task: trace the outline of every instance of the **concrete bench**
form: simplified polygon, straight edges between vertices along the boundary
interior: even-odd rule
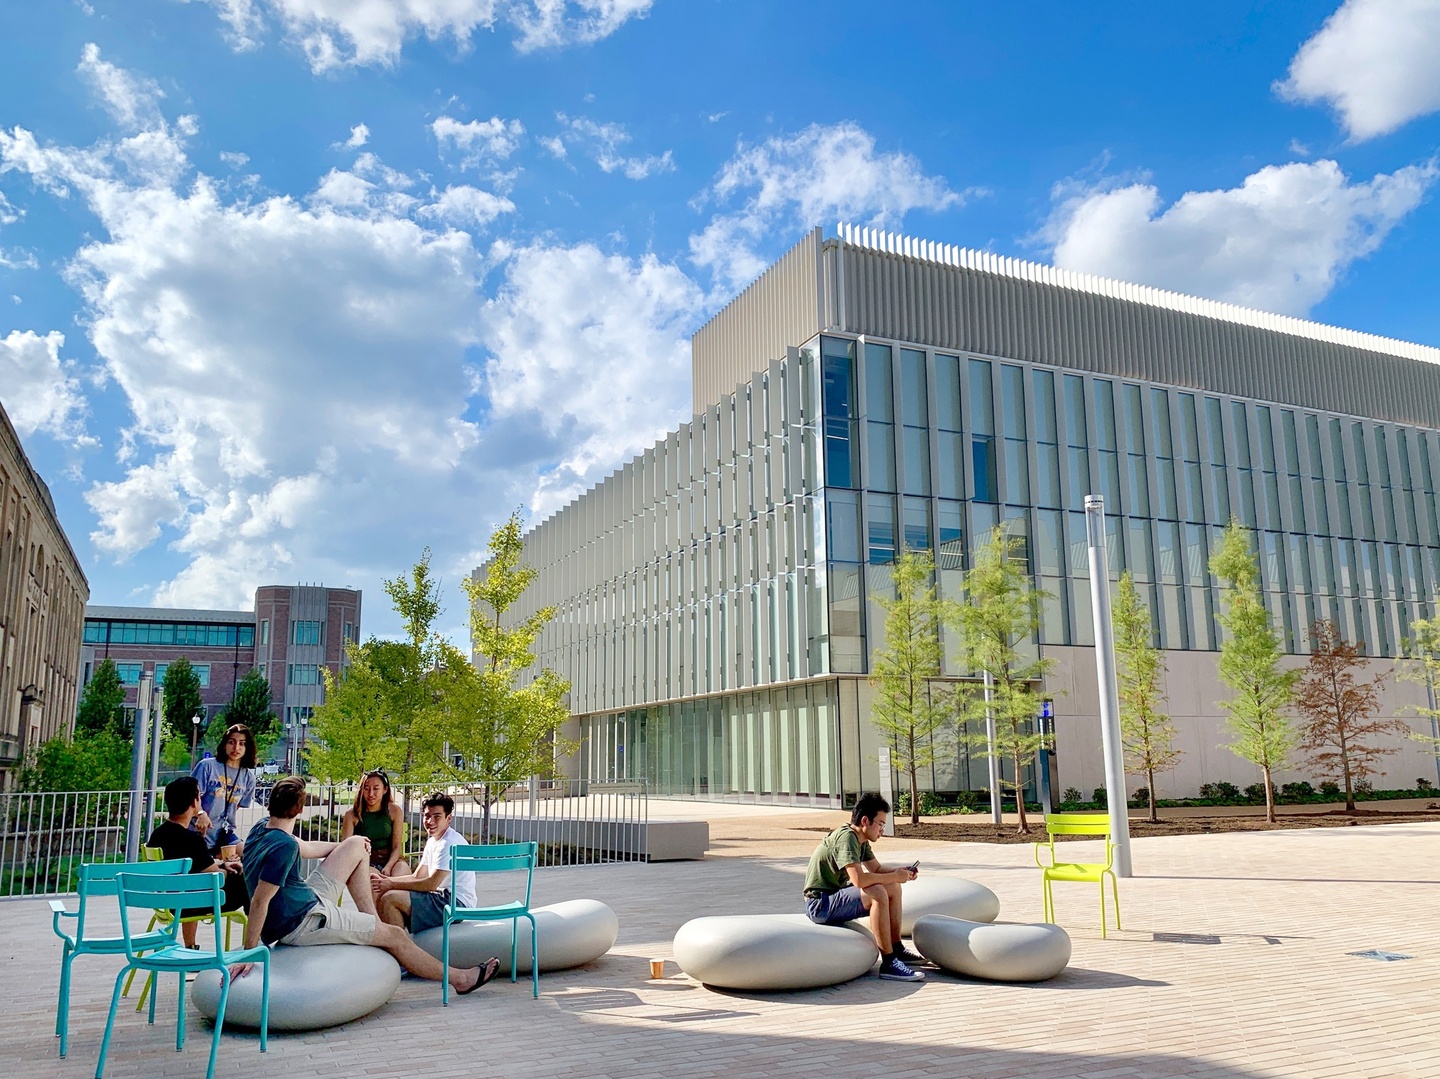
[[[269,1030],[275,1031],[302,1031],[329,1027],[353,1021],[380,1008],[390,1000],[400,985],[401,968],[394,958],[380,948],[358,945],[339,944],[307,947],[275,946],[270,959]],[[263,975],[258,966],[247,975],[233,980],[226,1005],[225,1026],[259,1028]],[[198,973],[192,988],[192,998],[199,1013],[214,1021],[218,1008],[221,978],[218,970]]]
[[[993,924],[928,914],[915,923],[913,938],[915,948],[925,957],[948,971],[984,980],[1007,982],[1036,982],[1054,977],[1064,970],[1071,956],[1071,940],[1062,927],[1047,923],[1027,924],[1005,923]]]
[[[594,961],[608,952],[618,937],[618,918],[607,904],[591,899],[580,899],[534,908],[542,973],[568,969]],[[501,959],[501,972],[510,973],[511,921],[456,923],[450,929],[450,961],[453,968],[477,966],[493,955]],[[528,973],[531,969],[530,929],[528,921],[521,919],[518,924],[517,973]],[[436,928],[415,935],[416,944],[434,957],[441,958],[443,930]]]
[[[681,969],[704,984],[731,989],[756,990],[793,990],[823,987],[854,979],[868,972],[878,960],[878,952],[869,931],[855,923],[839,926],[824,926],[813,923],[805,914],[767,914],[759,915],[703,917],[684,923],[674,938],[673,953]]]

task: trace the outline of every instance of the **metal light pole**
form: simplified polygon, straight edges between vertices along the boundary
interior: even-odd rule
[[[158,778],[160,766],[160,755],[164,726],[164,695],[163,686],[157,686],[153,691],[153,699],[151,705],[151,717],[150,760],[145,790],[143,826],[149,828],[155,806],[155,792],[158,785]]]
[[[1106,782],[1107,802],[1117,875],[1123,877],[1133,876],[1119,717],[1118,692],[1107,560],[1103,496],[1088,495],[1085,500],[1100,716]]]
[[[192,772],[196,764],[196,757],[198,746],[198,731],[202,721],[202,716],[198,713],[192,717]]]
[[[133,735],[130,805],[126,829],[126,861],[137,862],[140,842],[139,833],[143,819],[143,796],[142,789],[145,777],[146,742],[149,732],[149,710],[152,682],[152,675],[143,672],[138,687],[135,720]]]
[[[302,716],[299,721],[300,727],[299,754],[297,760],[297,774],[304,775],[304,753],[308,724],[308,717]]]
[[[993,677],[987,669],[983,674],[986,709],[985,715],[987,746],[988,775],[992,821],[996,825],[1002,824],[1000,763],[996,750],[996,726],[991,703],[993,696]],[[1023,797],[1023,793],[1016,796]]]

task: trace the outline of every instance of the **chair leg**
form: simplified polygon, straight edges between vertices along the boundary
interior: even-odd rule
[[[158,972],[150,971],[147,982],[150,991],[149,1004],[148,1023],[152,1026],[155,1022],[156,1005],[158,1000]]]
[[[1102,927],[1102,940],[1107,938],[1107,932],[1106,913],[1104,897],[1104,883],[1103,876],[1099,883],[1099,888],[1100,908]]]
[[[147,972],[146,978],[142,986],[142,990],[136,1005],[135,1009],[137,1013],[143,1010],[154,987],[155,972]],[[129,985],[127,980],[126,992],[128,992]],[[132,978],[134,973],[132,970]]]
[[[127,977],[122,995],[128,996],[133,983],[134,977],[137,972],[138,968],[131,970]],[[159,919],[158,913],[153,915],[145,931],[147,934],[153,931]],[[144,1002],[143,994],[141,1000],[137,1006],[136,1010],[139,1011]]]
[[[103,1079],[103,1074],[113,1031],[114,1022],[122,990],[122,986],[128,967],[118,974],[116,979],[110,1007],[96,1068],[95,1079]]]
[[[530,922],[531,935],[532,989],[532,999],[538,998],[538,972],[539,962],[537,929],[534,914],[526,914]]]
[[[222,1031],[224,1018],[231,982],[231,978],[228,968],[222,968],[221,972],[222,986],[215,1019],[215,1028],[213,1033],[207,1073],[207,1079],[213,1079],[214,1073]],[[262,1010],[264,1006],[267,1001],[262,1001]],[[265,969],[268,976],[268,963]]]
[[[1121,929],[1121,916],[1118,895],[1118,881],[1112,873],[1111,879],[1117,930]]]
[[[269,956],[265,956],[262,962],[262,970],[263,976],[260,1033],[260,1050],[263,1054],[268,1049],[268,1019],[270,976]]]
[[[518,950],[518,918],[512,918],[512,946],[510,962],[511,970],[511,980],[512,984],[516,983],[518,976],[517,968]]]
[[[443,923],[442,934],[442,974],[441,978],[442,988],[442,1007],[448,1006],[448,995],[449,985],[448,981],[449,959],[449,929],[450,923],[447,918]]]
[[[185,1036],[185,996],[186,972],[182,971],[178,975],[178,1005],[176,1039],[176,1051],[180,1052],[183,1048]],[[217,1036],[219,1027],[217,1022]]]
[[[64,1059],[68,1050],[68,1017],[70,994],[71,966],[76,955],[66,944],[62,956],[62,968],[57,1009],[56,1035],[60,1040],[59,1056]]]

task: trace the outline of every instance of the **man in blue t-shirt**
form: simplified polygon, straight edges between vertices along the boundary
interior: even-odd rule
[[[248,949],[261,943],[306,946],[346,943],[379,947],[390,953],[408,972],[430,980],[439,980],[447,974],[440,961],[419,948],[402,928],[381,922],[376,913],[368,872],[370,841],[358,835],[337,843],[297,840],[292,834],[305,802],[305,783],[301,777],[287,777],[274,784],[269,801],[270,817],[254,825],[242,854],[243,871],[251,896],[244,944]],[[493,978],[500,964],[494,956],[479,968],[449,970],[450,985],[460,994],[470,993]],[[303,880],[298,869],[302,858],[323,859],[319,867]],[[232,967],[235,977],[246,975],[255,964],[246,963]],[[338,904],[348,889],[354,904],[343,908]]]

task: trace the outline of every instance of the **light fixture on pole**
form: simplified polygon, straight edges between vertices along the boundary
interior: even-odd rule
[[[297,774],[304,775],[304,753],[308,723],[308,717],[302,714],[299,721],[300,730],[299,749],[299,753],[296,770]]]
[[[1119,717],[1118,688],[1109,583],[1103,496],[1086,495],[1084,504],[1087,532],[1101,731],[1108,813],[1115,854],[1115,871],[1118,877],[1133,877],[1123,756]]]
[[[192,744],[191,748],[192,762],[192,771],[196,762],[196,755],[198,747],[198,731],[202,721],[202,716],[197,713],[192,718]]]

